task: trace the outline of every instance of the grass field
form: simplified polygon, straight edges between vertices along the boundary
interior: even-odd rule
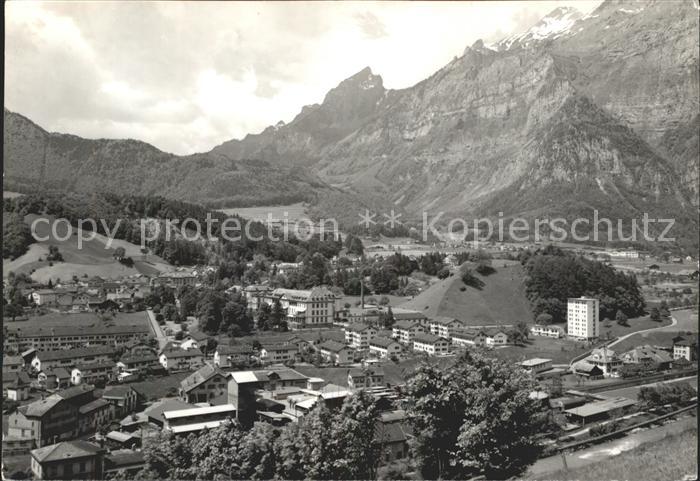
[[[665,480],[696,479],[698,471],[697,460],[698,453],[697,444],[697,428],[693,428],[679,434],[671,435],[658,441],[643,444],[638,447],[601,461],[578,468],[547,473],[543,479],[570,480],[582,481],[607,479],[644,480],[656,481]]]
[[[521,321],[532,322],[532,316],[529,302],[525,296],[524,279],[525,274],[520,264],[516,262],[499,260],[492,263],[497,272],[488,276],[477,275],[484,283],[483,289],[478,289],[464,285],[458,273],[446,279],[438,281],[413,299],[400,305],[400,307],[416,310],[425,314],[429,317],[440,316],[454,317],[472,326],[499,325],[511,325]],[[464,291],[459,289],[466,287]]]
[[[99,325],[104,321],[95,313],[58,313],[53,312],[42,315],[30,317],[25,321],[11,321],[5,320],[3,324],[7,327],[16,327],[23,328],[29,326],[64,326],[68,324],[82,326],[88,326]],[[107,321],[110,324],[119,326],[126,325],[148,325],[149,323],[146,311],[129,313],[119,312],[113,317],[109,317]]]
[[[586,347],[584,343],[576,342],[563,339],[557,339],[542,337],[533,337],[526,342],[524,346],[508,346],[492,350],[487,352],[488,354],[503,360],[511,362],[521,362],[524,360],[538,357],[552,359],[554,364],[567,364],[571,359],[588,351],[591,347]]]
[[[246,219],[265,221],[268,219],[268,214],[271,214],[273,220],[285,220],[285,212],[289,221],[295,221],[301,219],[307,219],[306,208],[302,202],[293,204],[280,206],[266,206],[239,208],[218,209],[223,213],[231,215],[238,215]]]
[[[148,275],[153,275],[171,267],[160,257],[150,254],[144,256],[137,245],[121,240],[113,239],[110,244],[105,236],[97,234],[94,239],[83,240],[80,246],[77,231],[64,223],[57,224],[55,231],[45,222],[35,223],[35,237],[48,239],[31,244],[27,253],[12,261],[3,261],[3,277],[7,276],[10,271],[31,274],[36,281],[46,282],[50,279],[70,279],[74,274],[79,277],[96,275],[105,278],[114,278],[142,273]],[[126,255],[135,260],[135,267],[129,268],[116,261],[113,256],[117,247],[124,247]],[[65,262],[55,262],[51,264],[45,260],[49,245],[57,246]],[[24,220],[30,225],[40,217],[36,215],[27,215]],[[87,239],[92,235],[86,231],[82,236]],[[47,219],[53,220],[52,216]]]

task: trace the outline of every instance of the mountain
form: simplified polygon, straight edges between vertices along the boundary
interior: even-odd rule
[[[447,65],[414,86],[399,90],[385,89],[382,78],[367,68],[340,83],[318,104],[304,107],[293,121],[269,127],[262,132],[226,142],[207,153],[178,158],[136,141],[91,141],[42,131],[18,120],[4,129],[11,145],[5,148],[6,180],[27,186],[40,181],[82,189],[111,189],[115,182],[131,190],[216,203],[252,202],[263,203],[299,197],[312,201],[314,213],[357,219],[358,206],[370,205],[387,212],[392,207],[404,213],[404,218],[419,221],[423,210],[466,216],[581,216],[599,209],[601,217],[677,216],[697,243],[698,169],[698,7],[690,0],[684,2],[607,0],[587,16],[571,8],[557,8],[527,31],[490,46],[479,40]]]
[[[160,151],[152,145],[134,140],[90,140],[67,134],[50,133],[23,116],[4,109],[4,140],[3,153],[5,161],[4,181],[6,190],[27,191],[38,187],[62,190],[112,192],[125,194],[162,195],[176,199],[226,205],[230,204],[287,203],[311,199],[307,193],[327,189],[324,183],[314,176],[289,167],[285,169],[259,160],[233,159],[212,153],[178,156]]]

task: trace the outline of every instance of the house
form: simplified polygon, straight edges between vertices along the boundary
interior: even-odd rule
[[[590,363],[584,360],[576,362],[572,366],[572,373],[592,380],[595,379],[599,379],[603,378],[604,374],[602,369],[596,365]]]
[[[488,329],[484,331],[485,336],[484,341],[486,346],[493,346],[506,345],[509,339],[507,334],[504,330],[498,329]]]
[[[385,386],[385,377],[383,369],[380,367],[369,367],[367,368],[353,368],[348,371],[348,386],[353,389],[370,388],[380,386]]]
[[[76,440],[57,443],[31,450],[31,468],[34,479],[64,480],[83,479],[104,479],[103,467],[105,450],[94,444],[81,440]]]
[[[64,389],[70,387],[71,383],[71,374],[66,368],[60,367],[39,372],[37,378],[39,385],[49,390]]]
[[[526,371],[533,374],[536,374],[552,369],[552,359],[534,358],[523,361],[519,365]]]
[[[648,345],[639,346],[620,355],[620,358],[624,364],[646,364],[654,366],[658,370],[665,370],[670,369],[671,365],[673,359],[669,353],[661,349]]]
[[[8,400],[21,401],[29,399],[29,395],[31,380],[26,372],[22,371],[12,371],[8,372],[3,369],[2,377],[3,391],[3,396],[7,397]]]
[[[135,412],[138,404],[138,394],[132,387],[123,385],[119,386],[110,385],[112,386],[106,386],[101,397],[110,403],[116,417],[121,418],[131,413]]]
[[[376,354],[378,358],[388,358],[399,355],[402,351],[402,346],[396,340],[384,337],[376,337],[369,342],[369,351]]]
[[[74,386],[82,383],[97,384],[105,384],[115,377],[117,370],[116,364],[111,360],[107,361],[97,362],[76,365],[71,371],[71,382]]]
[[[144,372],[154,369],[160,366],[159,358],[155,353],[149,352],[141,352],[134,354],[124,354],[116,364],[117,368],[121,371]]]
[[[372,327],[365,324],[355,323],[347,326],[344,330],[346,343],[355,349],[364,350],[368,349],[369,345],[369,341],[373,339],[377,335],[377,331]]]
[[[554,338],[561,338],[565,336],[565,332],[560,326],[548,325],[534,324],[530,329],[531,335],[536,336],[540,336]]]
[[[416,334],[423,333],[425,332],[425,328],[419,321],[411,320],[397,320],[392,328],[392,337],[404,345],[411,345]]]
[[[412,310],[395,307],[392,311],[395,322],[404,321],[416,322],[422,326],[428,326],[429,320],[427,316],[420,312]]]
[[[198,349],[193,349],[187,350],[170,348],[163,351],[159,357],[160,364],[168,371],[186,371],[196,369],[204,364],[204,358],[202,352]]]
[[[40,447],[62,440],[74,439],[81,434],[79,422],[81,418],[80,408],[95,400],[94,387],[86,385],[80,385],[60,391],[47,397],[19,407],[16,412],[12,413],[8,420],[8,435],[16,438],[33,439],[36,446]]]
[[[222,371],[217,367],[206,364],[195,372],[181,381],[178,396],[180,400],[191,404],[205,402],[212,404],[225,404],[229,374]]]
[[[178,288],[184,286],[194,286],[197,281],[197,276],[193,271],[185,270],[173,271],[162,273],[157,277],[151,279],[151,286],[168,286]]]
[[[418,334],[414,337],[413,346],[413,351],[420,352],[424,352],[430,355],[440,355],[447,354],[449,350],[449,341],[443,337],[425,333],[422,334]]]
[[[377,439],[379,439],[383,448],[383,457],[381,461],[385,464],[406,458],[409,454],[409,446],[408,441],[410,434],[410,428],[404,417],[400,420],[395,421],[385,414],[390,415],[394,413],[383,413],[376,425],[377,433]]]
[[[593,349],[590,355],[583,360],[587,362],[599,367],[605,376],[609,376],[618,371],[618,370],[623,364],[622,360],[619,357],[614,351],[606,347]]]
[[[218,345],[214,353],[213,360],[215,366],[222,368],[227,368],[233,366],[248,365],[254,352],[253,348],[247,344],[231,345]]]
[[[697,338],[693,336],[689,337],[681,337],[680,339],[674,340],[673,347],[673,360],[684,359],[691,362],[696,361],[698,347]]]
[[[44,306],[51,305],[55,304],[57,296],[56,292],[52,289],[40,289],[32,292],[31,296],[34,303],[39,306]]]
[[[463,330],[457,330],[452,333],[452,338],[451,338],[453,346],[467,347],[478,346],[483,346],[486,342],[486,334],[482,331],[465,329]]]
[[[111,361],[115,354],[115,349],[107,346],[92,347],[46,351],[41,351],[37,352],[31,362],[32,367],[36,372],[44,371],[60,367],[71,367],[77,364],[85,364]]]
[[[24,360],[21,356],[7,355],[3,355],[2,364],[2,368],[3,372],[18,372],[23,369],[24,365]]]
[[[179,343],[180,350],[181,349],[185,350],[194,349],[200,349],[200,345],[198,341],[192,338],[188,338]]]
[[[294,360],[298,351],[297,345],[285,344],[280,344],[278,345],[269,345],[263,346],[260,350],[260,361],[266,364],[290,362]]]
[[[354,351],[345,344],[332,340],[326,340],[318,346],[318,350],[322,358],[327,362],[335,364],[346,364],[352,362]]]
[[[97,398],[90,402],[79,407],[78,428],[79,434],[89,433],[93,433],[108,425],[110,421],[114,418],[114,414],[113,407],[110,402],[102,398]]]
[[[331,326],[336,317],[337,309],[337,297],[327,287],[321,286],[306,290],[283,289],[279,288],[273,290],[266,286],[247,286],[246,291],[246,298],[251,300],[247,305],[256,312],[263,303],[271,306],[279,302],[280,306],[285,310],[287,323],[290,329],[294,330],[315,327]]]
[[[454,318],[439,316],[429,320],[429,332],[434,335],[447,339],[451,338],[453,332],[460,328],[464,327],[462,322]]]

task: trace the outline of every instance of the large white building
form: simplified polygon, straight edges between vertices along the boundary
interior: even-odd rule
[[[569,298],[567,305],[567,332],[570,337],[581,339],[591,339],[599,337],[600,332],[599,309],[599,299],[582,297],[580,298]]]
[[[277,289],[273,290],[266,286],[248,286],[245,291],[248,307],[254,311],[258,310],[263,303],[272,306],[277,300],[286,312],[286,320],[290,329],[301,329],[311,327],[322,327],[332,325],[338,310],[338,298],[327,288],[322,286],[313,288],[309,290]]]

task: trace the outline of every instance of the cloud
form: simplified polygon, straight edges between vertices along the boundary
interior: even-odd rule
[[[228,2],[7,2],[6,11],[5,107],[24,114],[48,130],[67,132],[91,138],[136,138],[153,144],[160,149],[181,154],[205,151],[227,140],[262,131],[266,126],[293,119],[304,105],[321,102],[328,90],[368,65],[381,76],[387,88],[406,88],[431,75],[479,38],[495,34],[505,36],[561,5],[572,4],[583,11],[580,1],[564,0],[556,2],[435,2]]]
[[[368,11],[355,14],[355,18],[359,27],[366,37],[372,39],[379,39],[388,35],[386,27],[378,17]]]

